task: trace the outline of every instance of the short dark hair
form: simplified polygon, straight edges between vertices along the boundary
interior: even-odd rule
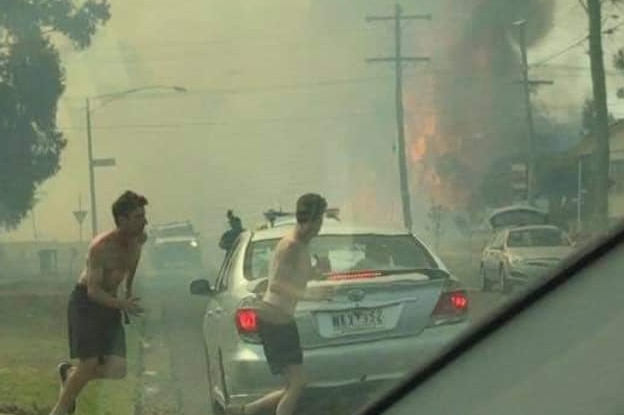
[[[127,216],[133,211],[138,208],[141,208],[149,204],[145,197],[127,189],[121,196],[119,196],[112,206],[112,212],[115,223],[117,226],[119,223],[119,218],[123,216]]]
[[[301,224],[311,222],[323,216],[327,207],[327,203],[325,199],[318,194],[312,193],[306,193],[297,199],[296,210],[296,216],[297,222]]]

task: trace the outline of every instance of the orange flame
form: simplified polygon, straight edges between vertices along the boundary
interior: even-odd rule
[[[406,105],[407,110],[406,127],[412,176],[420,191],[426,192],[432,203],[453,210],[466,205],[470,195],[469,190],[464,188],[458,182],[458,177],[448,173],[443,174],[440,167],[443,159],[447,158],[449,164],[457,165],[461,164],[463,155],[459,146],[460,141],[441,131],[439,119],[433,103],[423,102],[416,104],[414,95],[410,95],[407,100]]]

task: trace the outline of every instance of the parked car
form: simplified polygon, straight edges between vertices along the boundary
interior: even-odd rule
[[[428,359],[468,327],[468,298],[460,283],[450,275],[443,263],[416,237],[404,230],[352,226],[329,220],[309,247],[317,268],[325,267],[319,279],[309,282],[308,288],[331,287],[335,294],[328,301],[300,301],[295,313],[310,382],[309,389],[394,381],[404,376],[407,370]],[[213,286],[206,280],[194,280],[190,286],[191,294],[208,296],[203,326],[210,396],[216,408],[222,408],[225,404],[248,402],[275,388],[280,380],[270,374],[257,330],[257,306],[267,286],[268,268],[276,244],[293,227],[284,225],[241,234],[235,246],[225,260]],[[383,354],[383,365],[377,358]]]
[[[199,269],[202,263],[201,256],[201,249],[199,236],[189,221],[182,221],[164,224],[154,225],[149,228],[149,254],[152,264],[157,271],[164,271],[195,269]]]
[[[506,292],[515,285],[525,285],[545,276],[574,251],[574,245],[565,231],[553,225],[532,225],[508,228],[498,232],[483,249],[480,265],[480,273],[483,290],[488,291],[496,284],[501,291]]]

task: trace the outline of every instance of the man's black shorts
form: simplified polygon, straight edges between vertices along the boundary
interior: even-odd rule
[[[70,358],[85,359],[96,357],[113,356],[126,357],[126,343],[124,329],[122,323],[120,310],[103,306],[94,302],[88,298],[86,287],[77,284],[69,298],[67,314],[68,318],[68,329],[70,353]]]
[[[269,322],[259,316],[258,321],[259,333],[262,341],[264,352],[272,374],[282,374],[285,368],[290,365],[302,365],[303,358],[299,335],[296,323],[294,319],[284,323],[277,323]]]

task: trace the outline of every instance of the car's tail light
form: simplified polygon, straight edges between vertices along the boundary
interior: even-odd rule
[[[431,325],[436,325],[447,324],[462,321],[464,320],[468,312],[469,300],[467,294],[464,290],[457,290],[442,293],[431,315]]]
[[[239,332],[248,333],[257,332],[258,328],[257,310],[250,308],[243,308],[237,310],[236,315],[236,320],[237,328]]]
[[[237,330],[242,339],[249,342],[259,343],[260,339],[258,329],[258,314],[256,308],[240,308],[236,311],[235,318],[235,322]]]

